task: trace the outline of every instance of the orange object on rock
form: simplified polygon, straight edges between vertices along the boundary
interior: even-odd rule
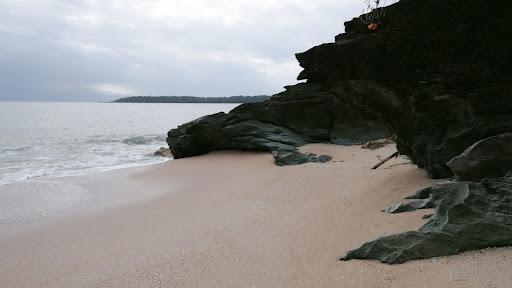
[[[378,24],[374,23],[370,23],[368,26],[368,28],[369,30],[374,31],[378,28]]]

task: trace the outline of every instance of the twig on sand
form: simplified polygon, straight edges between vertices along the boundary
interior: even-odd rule
[[[394,153],[390,156],[386,158],[380,162],[372,168],[373,170],[377,169],[384,164],[393,158],[397,158],[400,155],[398,151]]]

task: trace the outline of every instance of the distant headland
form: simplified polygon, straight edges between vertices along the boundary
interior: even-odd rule
[[[242,96],[220,97],[206,97],[184,96],[136,96],[121,98],[113,101],[113,103],[252,103],[261,102],[266,100],[270,98],[270,96],[264,95],[257,95],[255,96]]]

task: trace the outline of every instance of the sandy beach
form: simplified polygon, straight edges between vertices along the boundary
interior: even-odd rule
[[[0,287],[266,287],[511,287],[512,248],[505,248],[471,252],[456,256],[414,262],[392,266],[372,261],[338,261],[347,251],[379,236],[418,228],[424,223],[421,219],[428,211],[397,215],[386,215],[380,211],[432,183],[425,172],[402,158],[394,159],[377,170],[369,169],[382,157],[388,156],[396,150],[392,145],[372,151],[356,146],[348,147],[317,144],[305,146],[305,150],[332,156],[334,160],[326,164],[310,163],[299,166],[278,167],[274,165],[272,156],[264,153],[218,152],[207,155],[138,168],[52,180],[83,188],[91,194],[88,202],[71,213],[0,233]]]

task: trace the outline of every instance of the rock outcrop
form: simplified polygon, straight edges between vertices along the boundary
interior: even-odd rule
[[[484,180],[479,183],[473,182],[451,182],[439,184],[421,191],[411,198],[412,202],[393,207],[387,212],[398,213],[436,207],[436,212],[420,230],[385,237],[366,243],[361,247],[348,253],[342,260],[361,259],[374,259],[390,264],[397,264],[412,260],[457,254],[464,251],[495,247],[508,246],[512,244],[512,172],[504,177]]]
[[[396,110],[400,105],[399,101],[392,92],[375,83],[366,81],[346,81],[338,83],[335,87],[324,87],[320,85],[302,84],[286,87],[286,91],[274,96],[269,100],[261,103],[243,104],[226,114],[220,113],[204,117],[183,125],[169,132],[167,141],[173,152],[174,158],[180,158],[205,154],[211,151],[229,149],[273,152],[277,165],[290,165],[308,162],[327,162],[330,158],[324,155],[300,154],[296,148],[307,143],[324,142],[349,145],[365,143],[369,141],[390,136],[390,126],[385,123],[377,109]]]
[[[500,135],[487,138],[476,143],[470,147],[460,155],[450,160],[447,164],[459,180],[481,181],[484,178],[493,178],[503,176],[512,170],[512,133],[505,133]]]
[[[168,148],[162,147],[153,153],[154,156],[159,156],[169,158],[173,157],[172,156],[171,150]]]
[[[482,0],[408,0],[392,5],[385,9],[385,15],[377,32],[370,32],[358,18],[345,23],[346,33],[336,36],[336,43],[322,44],[296,56],[304,70],[299,77],[310,83],[319,83],[325,86],[335,86],[339,81],[352,80],[370,80],[380,83],[397,95],[401,103],[399,112],[383,113],[383,117],[391,124],[397,135],[398,150],[421,167],[425,168],[433,178],[445,178],[453,175],[445,163],[474,143],[484,138],[512,131],[512,49],[512,38],[504,35],[512,35],[512,22],[508,11],[509,1],[503,0],[490,1]]]
[[[432,178],[445,178],[453,175],[446,163],[476,141],[512,130],[512,38],[504,35],[512,35],[512,22],[506,8],[510,3],[505,0],[488,1],[484,0],[408,0],[387,7],[378,31],[370,31],[358,18],[345,23],[346,33],[336,36],[336,42],[320,45],[296,56],[304,70],[298,77],[307,83],[289,87],[266,102],[241,106],[227,115],[217,114],[183,126],[169,133],[168,142],[176,158],[198,155],[221,149],[278,151],[281,146],[294,147],[310,142],[329,142],[339,144],[363,143],[389,134],[382,120],[391,126],[397,135],[397,144],[399,151],[421,167],[426,168]]]
[[[398,213],[427,208],[436,208],[436,214],[428,217],[428,223],[419,230],[386,237],[370,242],[351,252],[344,259],[376,259],[393,264],[415,259],[454,254],[468,250],[489,247],[512,245],[512,174],[507,174],[511,168],[512,94],[512,39],[512,23],[507,0],[403,0],[386,8],[376,31],[371,31],[357,18],[345,23],[346,33],[336,36],[334,43],[322,44],[296,56],[303,69],[298,78],[307,82],[290,87],[262,103],[240,105],[229,113],[211,115],[183,125],[169,132],[167,141],[176,159],[226,149],[272,151],[278,165],[299,164],[312,161],[321,162],[330,160],[326,155],[301,154],[296,148],[307,143],[324,142],[347,145],[364,143],[395,134],[398,149],[420,167],[426,169],[432,178],[448,178],[456,175],[459,179],[472,181],[444,183],[421,191],[411,201],[388,208],[385,212]]]

